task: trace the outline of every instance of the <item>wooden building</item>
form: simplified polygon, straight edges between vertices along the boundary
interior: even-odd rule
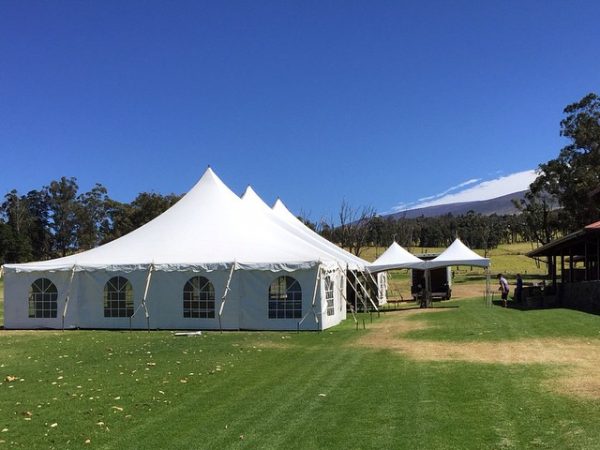
[[[528,257],[543,259],[547,262],[548,274],[551,283],[545,290],[543,294],[545,304],[549,305],[553,304],[593,312],[600,313],[600,221],[591,224],[578,231],[551,242],[528,253]]]

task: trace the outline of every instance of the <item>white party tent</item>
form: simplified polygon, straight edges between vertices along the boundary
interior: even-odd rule
[[[486,300],[490,301],[490,277],[489,270],[490,260],[479,255],[467,247],[460,239],[456,238],[454,242],[439,255],[435,258],[431,260],[423,262],[420,268],[425,270],[426,290],[430,292],[430,274],[429,270],[440,267],[457,266],[471,266],[482,267],[486,269],[486,283],[485,294]]]
[[[345,290],[343,267],[348,261],[333,252],[312,244],[283,226],[250,202],[241,200],[209,168],[195,186],[174,206],[139,229],[98,248],[54,260],[5,265],[5,328],[119,328],[190,329],[325,329],[342,321],[347,316],[343,298]]]
[[[423,262],[422,260],[409,252],[394,241],[386,250],[383,254],[378,257],[375,261],[368,266],[368,270],[372,273],[396,269],[415,268],[420,268]]]
[[[423,267],[430,269],[439,267],[465,265],[489,268],[490,260],[487,258],[482,257],[467,247],[458,237],[448,248],[434,259],[424,262]]]

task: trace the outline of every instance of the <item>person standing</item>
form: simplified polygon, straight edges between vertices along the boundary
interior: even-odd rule
[[[499,285],[499,289],[501,292],[501,297],[505,308],[506,306],[507,308],[507,300],[509,291],[509,287],[508,283],[506,279],[502,274],[498,274]]]
[[[522,299],[523,281],[523,280],[520,274],[516,274],[516,285],[514,295],[514,300],[519,303],[521,303]]]

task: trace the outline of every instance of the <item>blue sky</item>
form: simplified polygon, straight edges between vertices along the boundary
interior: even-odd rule
[[[209,164],[230,188],[241,194],[249,183],[268,204],[279,196],[294,213],[306,213],[313,219],[335,217],[343,199],[356,206],[369,205],[381,212],[474,187],[494,179],[506,186],[509,175],[529,171],[556,155],[565,142],[558,134],[563,108],[590,92],[600,93],[600,26],[600,2],[594,1],[321,1],[188,1],[0,1],[0,195],[14,188],[25,194],[63,176],[76,176],[83,191],[98,181],[106,186],[112,198],[130,202],[138,192],[183,193],[195,183]]]

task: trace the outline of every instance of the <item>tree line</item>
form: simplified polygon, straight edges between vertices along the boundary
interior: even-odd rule
[[[89,191],[80,193],[76,177],[62,177],[37,190],[30,191],[26,194],[20,194],[15,189],[6,194],[0,206],[0,262],[3,263],[50,259],[93,248],[124,235],[148,222],[177,202],[181,196],[141,192],[131,203],[124,203],[110,198],[107,189],[101,184],[97,184]]]
[[[427,248],[449,246],[458,236],[468,247],[481,249],[486,253],[499,245],[535,241],[535,237],[523,214],[505,215],[483,215],[470,210],[467,214],[458,215],[448,214],[436,217],[400,218],[383,217],[378,215],[362,216],[357,220],[343,226],[332,226],[326,223],[306,223],[325,237],[359,256],[366,246],[388,247],[393,241],[406,248],[416,247]]]

